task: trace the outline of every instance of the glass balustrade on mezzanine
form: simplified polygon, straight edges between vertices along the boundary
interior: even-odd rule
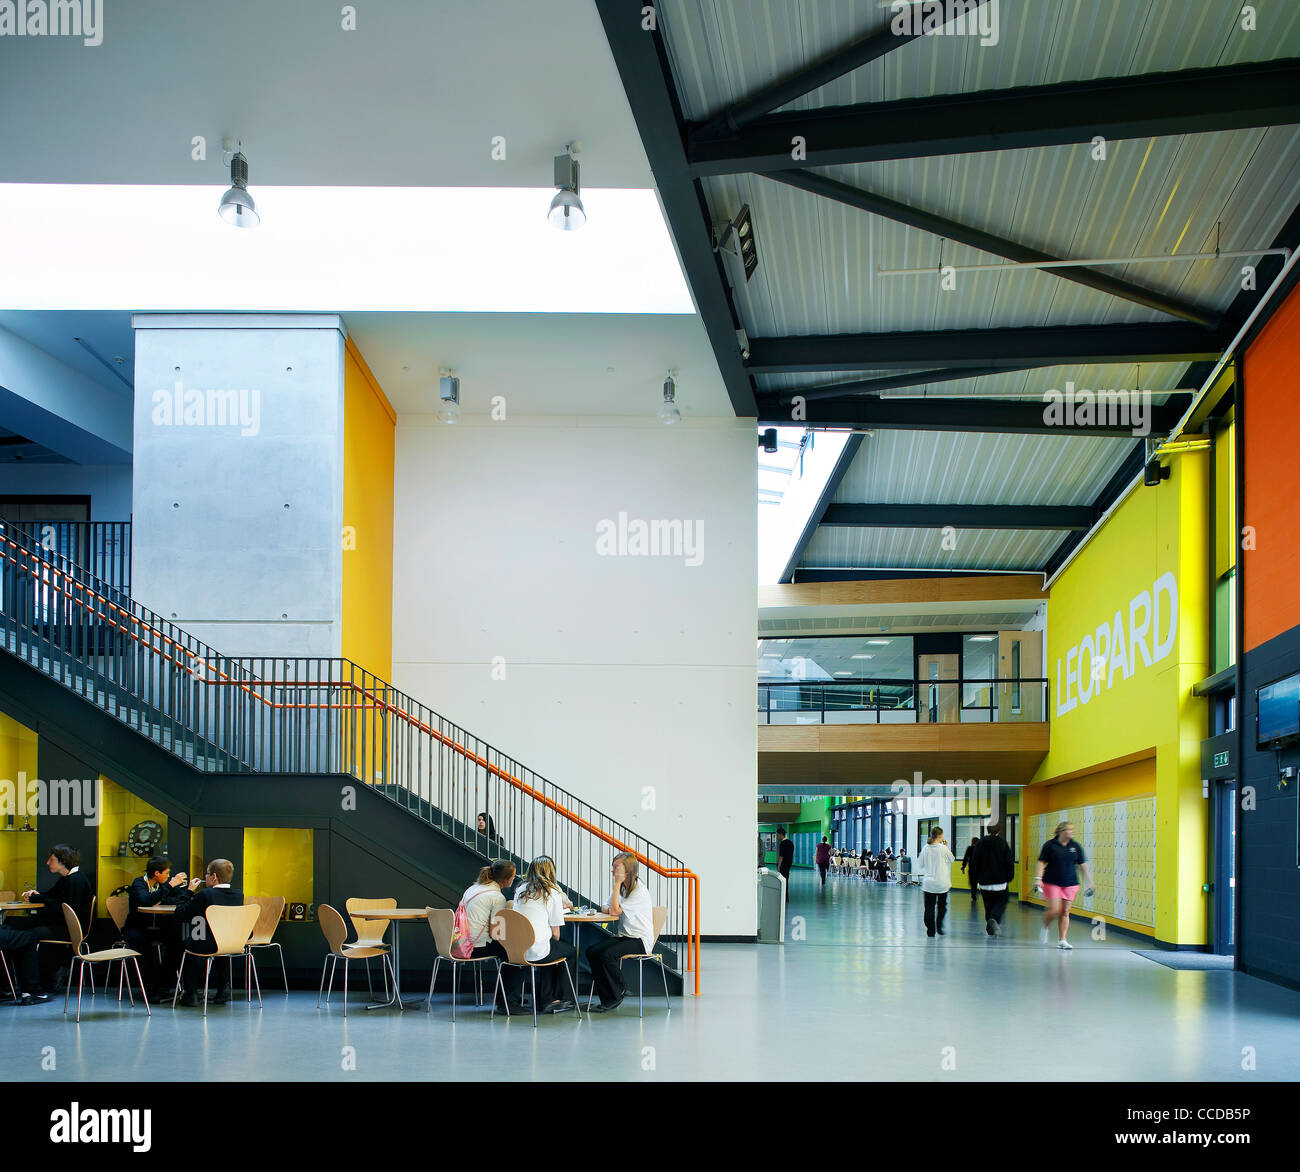
[[[1043,678],[1001,679],[965,679],[955,681],[879,679],[860,679],[845,681],[792,681],[758,684],[757,723],[773,725],[841,724],[1032,723],[1046,721],[1047,706],[1047,680]]]

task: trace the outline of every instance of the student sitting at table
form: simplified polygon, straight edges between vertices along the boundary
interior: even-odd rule
[[[187,954],[184,959],[184,984],[186,991],[181,1003],[191,1007],[203,1004],[202,990],[207,964],[202,958],[187,953],[209,954],[216,952],[217,943],[206,916],[207,908],[214,906],[244,906],[244,892],[231,886],[234,868],[230,860],[214,859],[206,865],[202,888],[197,877],[190,883],[190,895],[178,902],[175,916],[180,922],[181,936]],[[214,966],[219,983],[217,993],[212,1003],[220,1005],[229,1002],[231,993],[229,964],[218,962]]]
[[[91,933],[93,925],[90,921],[92,906],[96,893],[92,878],[80,869],[80,854],[75,848],[67,844],[56,844],[45,859],[48,870],[58,878],[44,894],[34,889],[21,893],[24,900],[43,905],[40,911],[23,922],[15,922],[9,926],[35,933],[37,940],[66,940],[68,931],[62,908],[65,903],[72,907],[87,938]],[[56,968],[66,957],[61,948],[46,948],[37,951],[42,984],[47,991],[51,986]]]
[[[615,856],[612,865],[613,891],[603,910],[608,914],[619,917],[615,932],[591,944],[587,951],[587,959],[601,1004],[591,1011],[602,1013],[614,1011],[625,998],[627,990],[622,976],[620,960],[624,956],[651,952],[654,944],[653,909],[650,895],[645,885],[638,880],[639,866],[635,855],[625,852]]]
[[[565,912],[573,907],[563,894],[557,881],[553,860],[546,856],[538,856],[529,866],[524,882],[514,897],[514,908],[528,919],[534,930],[534,943],[525,953],[526,960],[536,962],[564,957],[565,965],[576,956],[574,945],[560,939]],[[574,1005],[565,995],[570,988],[569,981],[562,978],[558,966],[542,968],[535,973],[539,1012],[554,1013],[574,1010]],[[526,974],[517,969],[521,981]]]
[[[11,976],[15,970],[18,979],[17,1004],[22,1005],[47,1002],[51,999],[41,985],[36,947],[38,938],[34,932],[18,930],[8,925],[0,925],[0,949],[12,963]],[[11,997],[11,992],[6,985],[1,991],[6,998]]]
[[[509,958],[503,945],[490,936],[491,919],[508,905],[502,890],[515,882],[516,869],[513,863],[503,860],[494,860],[480,870],[477,880],[462,895],[461,900],[469,925],[473,959],[497,957],[504,961]],[[519,970],[506,970],[503,978],[506,1002],[497,1007],[513,1013],[520,1011],[517,974]]]
[[[171,995],[172,990],[167,982],[175,974],[180,954],[180,925],[176,916],[142,913],[139,909],[174,903],[186,897],[185,888],[187,877],[183,871],[171,877],[169,860],[156,855],[148,860],[144,875],[133,880],[128,891],[129,911],[123,930],[123,938],[127,946],[141,953],[141,966],[146,985],[158,997]],[[155,960],[155,945],[161,945],[164,953],[160,964]]]

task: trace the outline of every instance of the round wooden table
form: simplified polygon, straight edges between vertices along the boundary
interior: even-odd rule
[[[365,920],[385,920],[395,922],[392,945],[392,963],[394,978],[392,995],[388,1001],[366,1005],[367,1010],[390,1007],[395,1004],[402,1010],[406,1004],[400,999],[400,923],[418,920],[427,921],[427,911],[422,908],[374,908],[347,912],[349,916]],[[419,1004],[419,999],[414,999],[408,1002],[413,1006]]]
[[[176,905],[152,905],[154,906],[140,907],[135,910],[141,914],[162,915],[174,915],[177,910]]]

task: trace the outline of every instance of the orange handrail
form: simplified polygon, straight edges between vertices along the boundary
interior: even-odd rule
[[[662,877],[685,879],[688,883],[686,968],[695,974],[695,994],[699,995],[699,917],[700,879],[688,868],[666,868],[624,843],[552,799],[402,709],[352,681],[243,681],[215,668],[216,679],[207,678],[208,659],[191,651],[162,631],[4,535],[0,540],[48,573],[49,577],[42,579],[49,588],[138,643],[144,643],[139,634],[55,583],[62,579],[103,606],[128,620],[134,627],[142,627],[161,642],[190,657],[188,666],[149,642],[149,650],[189,674],[198,682],[212,686],[235,686],[275,710],[300,709],[347,710],[383,709],[484,769],[490,775],[500,779],[603,842],[637,858],[638,862]],[[297,690],[307,688],[347,688],[365,698],[361,704],[281,703],[257,694],[258,686]],[[194,674],[196,663],[202,663],[206,672],[202,678]],[[19,561],[11,553],[6,559],[21,569]]]

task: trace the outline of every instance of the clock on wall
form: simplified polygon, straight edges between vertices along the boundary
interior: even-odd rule
[[[144,820],[132,827],[128,833],[127,844],[133,855],[142,857],[153,854],[156,848],[161,844],[164,832],[162,826],[154,820]]]

